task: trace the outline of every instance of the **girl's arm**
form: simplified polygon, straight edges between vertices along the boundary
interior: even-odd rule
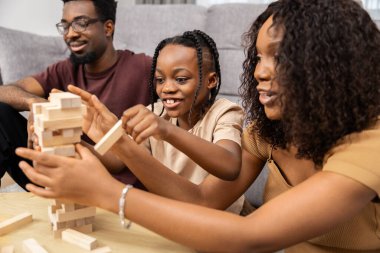
[[[241,165],[241,148],[239,144],[229,139],[222,139],[214,143],[210,141],[194,135],[186,130],[174,125],[161,117],[156,115],[142,105],[137,105],[125,111],[122,118],[126,131],[137,143],[141,143],[151,136],[169,143],[185,154],[201,167],[210,173],[224,180],[235,180],[239,174]],[[228,125],[233,135],[237,132],[241,135],[243,113],[241,108],[236,106],[236,108],[231,108],[225,111],[223,115],[218,118],[218,122],[210,126],[213,131],[218,131],[224,125]]]
[[[145,227],[170,239],[203,252],[272,252],[304,241],[327,232],[341,223],[349,220],[359,213],[376,195],[374,191],[354,180],[339,174],[328,172],[319,172],[302,183],[275,198],[247,217],[242,217],[228,213],[160,197],[150,193],[132,189],[128,192],[124,209],[127,218]],[[20,148],[16,150],[17,154],[23,157],[38,162],[35,169],[25,162],[21,162],[20,166],[26,175],[34,182],[44,187],[28,184],[27,189],[41,197],[57,198],[100,207],[118,213],[118,202],[124,185],[112,178],[96,157],[88,150],[79,145],[77,149],[81,159],[77,159],[45,154],[30,149]],[[243,167],[253,166],[254,159],[243,159]],[[154,210],[154,215],[147,215],[147,210]]]

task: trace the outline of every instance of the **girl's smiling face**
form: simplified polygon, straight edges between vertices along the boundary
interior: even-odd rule
[[[192,124],[199,120],[200,111],[202,106],[209,97],[210,89],[216,86],[217,80],[215,72],[205,74],[203,78],[203,83],[200,88],[196,101],[193,106],[195,94],[198,87],[199,79],[199,74],[198,61],[196,51],[194,48],[182,46],[182,45],[169,44],[162,48],[158,56],[155,74],[156,86],[156,91],[162,102],[169,116],[177,118],[181,126],[188,125],[188,117],[191,109],[192,111]],[[205,68],[202,69],[205,73]]]
[[[256,43],[258,62],[254,72],[254,76],[258,83],[257,88],[259,95],[259,101],[264,107],[265,113],[268,118],[272,120],[277,120],[281,119],[281,106],[279,86],[276,78],[277,74],[276,70],[277,64],[277,52],[283,37],[283,30],[272,27],[273,21],[272,17],[269,17],[267,21],[263,25],[259,31]]]

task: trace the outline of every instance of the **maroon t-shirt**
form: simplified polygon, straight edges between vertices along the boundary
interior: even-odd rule
[[[67,91],[67,85],[72,84],[91,93],[96,95],[103,104],[118,117],[128,108],[137,104],[149,105],[151,98],[148,82],[151,68],[152,58],[144,54],[136,54],[128,50],[118,50],[119,57],[116,63],[108,69],[100,73],[86,73],[82,64],[75,69],[69,58],[49,66],[44,72],[32,76],[43,86],[46,98],[54,87],[55,88],[63,91]],[[124,183],[138,184],[134,175],[126,169],[124,172],[114,176]]]
[[[150,73],[152,58],[143,54],[135,54],[129,50],[122,51],[118,51],[119,56],[117,62],[110,68],[100,73],[85,73],[83,65],[79,65],[74,72],[74,66],[69,59],[61,61],[48,67],[44,72],[37,74],[33,76],[42,86],[45,92],[46,98],[54,87],[55,88],[63,91],[67,91],[67,85],[72,84],[91,93],[96,95],[103,104],[118,117],[128,108],[137,104],[141,104],[148,105],[151,101],[148,83]]]

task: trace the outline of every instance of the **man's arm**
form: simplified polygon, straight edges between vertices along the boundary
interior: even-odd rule
[[[11,106],[15,109],[19,111],[29,111],[32,103],[37,102],[42,102],[47,100],[44,99],[45,93],[41,85],[37,80],[32,77],[27,77],[14,83],[9,84],[0,86],[0,101],[7,104]]]

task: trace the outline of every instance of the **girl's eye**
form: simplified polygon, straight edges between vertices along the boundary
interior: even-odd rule
[[[161,77],[155,77],[156,83],[158,84],[162,84],[164,81],[165,80]]]
[[[185,82],[189,79],[185,77],[177,77],[176,80],[179,84],[182,84],[187,83]]]

